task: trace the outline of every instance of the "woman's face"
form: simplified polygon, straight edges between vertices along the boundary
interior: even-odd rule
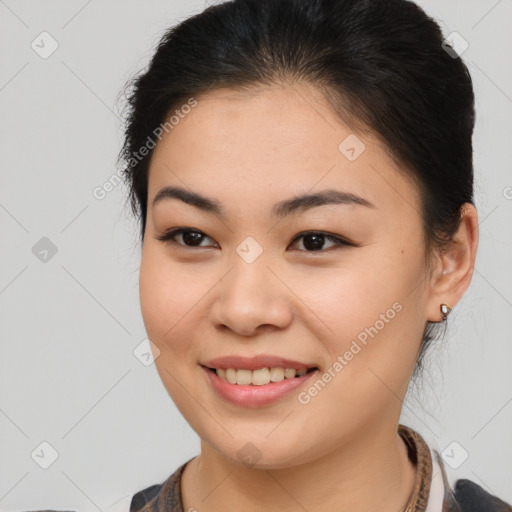
[[[369,136],[356,135],[331,112],[314,88],[299,85],[261,89],[255,94],[241,95],[225,89],[197,98],[197,106],[182,109],[180,119],[156,146],[150,166],[147,219],[140,272],[140,301],[147,335],[160,351],[155,361],[160,377],[177,407],[202,440],[232,461],[244,461],[248,455],[262,468],[290,467],[320,457],[373,430],[396,424],[433,298],[425,271],[418,189],[399,172],[381,145]],[[228,356],[248,357],[266,355],[294,360],[318,371],[304,375],[293,388],[268,401],[272,386],[278,390],[284,384],[252,385],[245,400],[236,384],[223,383],[232,400],[219,393],[204,365],[213,359]],[[367,203],[314,201],[276,209],[276,205],[306,194],[318,194],[328,190],[357,195]],[[153,205],[154,198],[164,187],[178,187],[216,202],[221,215],[201,203],[191,204],[177,197],[163,197]],[[172,229],[185,227],[200,234],[176,234],[170,242],[156,239]],[[332,235],[353,245],[343,245],[321,234]],[[264,399],[248,398],[254,388]],[[273,379],[281,378],[279,370],[273,370]]]

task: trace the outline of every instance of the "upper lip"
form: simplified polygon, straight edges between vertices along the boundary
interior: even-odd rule
[[[317,367],[316,365],[271,355],[262,354],[257,356],[249,357],[237,356],[233,355],[216,358],[202,363],[203,366],[218,369],[218,368],[225,369],[231,368],[236,369],[243,369],[254,370],[267,367],[270,368],[275,367],[300,369],[304,368],[308,369]]]

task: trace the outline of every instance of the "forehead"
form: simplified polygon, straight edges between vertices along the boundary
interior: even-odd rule
[[[181,116],[179,121],[158,143],[151,160],[149,176],[149,200],[163,187],[174,182],[210,196],[236,198],[242,201],[260,201],[270,196],[277,199],[319,188],[335,187],[366,197],[373,203],[396,203],[398,197],[408,197],[410,203],[415,203],[416,190],[412,182],[404,177],[379,140],[370,134],[357,134],[334,113],[319,90],[309,85],[296,84],[239,91],[228,89],[216,90],[197,97],[197,105]]]

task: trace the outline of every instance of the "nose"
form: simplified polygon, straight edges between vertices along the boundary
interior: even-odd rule
[[[241,336],[249,337],[256,335],[260,332],[286,328],[291,322],[293,316],[290,298],[291,292],[278,276],[276,271],[267,266],[267,261],[259,257],[255,262],[248,263],[241,259],[235,261],[233,267],[215,288],[216,296],[210,312],[210,319],[213,325],[219,329],[230,330]]]

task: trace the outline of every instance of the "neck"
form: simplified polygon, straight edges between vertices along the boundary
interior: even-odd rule
[[[224,510],[229,503],[229,509],[241,509],[250,512],[277,512],[301,510],[312,512],[367,510],[378,510],[382,512],[397,512],[405,507],[414,486],[416,467],[408,460],[407,449],[397,431],[397,424],[392,424],[385,428],[380,424],[376,427],[369,427],[364,431],[358,430],[357,437],[347,440],[342,445],[325,455],[303,464],[287,468],[273,469],[260,469],[250,468],[225,458],[205,442],[201,442],[201,454],[188,463],[182,476],[182,499],[185,511],[194,509],[209,512]]]

